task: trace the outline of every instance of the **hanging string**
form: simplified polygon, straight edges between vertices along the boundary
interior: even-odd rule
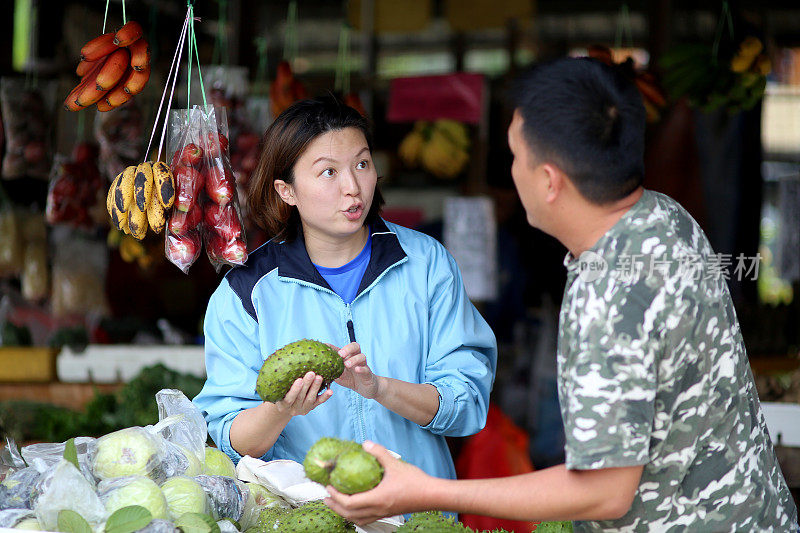
[[[627,46],[633,48],[632,26],[629,9],[627,3],[623,3],[620,9],[620,13],[618,17],[615,39],[615,48],[618,49],[622,47],[622,43],[623,33],[627,35]]]
[[[350,79],[348,63],[349,63],[349,27],[346,22],[341,25],[339,40],[339,44],[336,67],[336,71],[334,85],[334,90],[340,92],[344,95],[350,93]]]
[[[289,4],[284,39],[284,58],[292,65],[296,57],[298,49],[297,38],[297,4],[296,0],[292,0]]]
[[[727,0],[723,0],[720,18],[716,29],[714,42],[712,48],[712,60],[714,65],[716,65],[718,57],[719,47],[722,37],[722,35],[726,25],[728,26],[730,39],[733,40],[734,36],[734,32],[732,16]]]
[[[179,41],[175,51],[169,72],[165,82],[165,85],[155,119],[152,132],[148,144],[146,155],[150,153],[150,149],[153,141],[159,119],[170,83],[170,78],[172,78],[172,88],[167,109],[165,113],[164,124],[157,160],[160,160],[161,150],[166,132],[167,124],[167,117],[171,104],[177,79],[180,62],[182,55],[183,49],[189,17],[189,11],[187,7],[187,14],[179,37]]]
[[[206,100],[206,93],[205,93],[202,75],[200,63],[199,59],[199,55],[193,21],[192,22],[192,41],[190,45],[194,47],[194,55],[197,62],[197,67],[198,75],[200,83],[201,92],[203,100],[204,108],[208,108],[208,104]]]
[[[189,15],[188,38],[187,43],[188,47],[187,68],[187,110],[191,109],[190,99],[192,79],[192,54],[193,52],[192,43],[194,28],[194,21],[193,6],[190,1],[188,4]],[[187,112],[187,123],[188,121],[188,110]]]
[[[228,39],[227,8],[227,0],[217,0],[219,6],[217,31],[212,56],[212,64],[229,64]]]
[[[266,85],[268,73],[268,57],[267,53],[268,47],[268,40],[264,37],[257,37],[253,40],[257,50],[258,60],[258,64],[255,79],[256,83],[260,85],[262,84]]]
[[[123,24],[125,24],[127,23],[126,12],[125,0],[122,0],[122,4],[123,20]]]
[[[158,159],[160,160],[168,123],[167,117],[172,101],[178,77],[178,73],[180,65],[183,48],[187,33],[191,12],[187,7],[187,14],[176,51],[177,59],[173,58],[174,73],[167,110],[165,114],[161,138],[159,143],[158,154]],[[169,82],[169,75],[167,81],[167,86]],[[191,5],[191,0],[190,0],[189,5]],[[169,72],[172,73],[172,68]],[[162,104],[163,102],[163,95],[162,97]],[[161,107],[159,106],[159,111]]]
[[[109,9],[110,0],[106,0],[106,4],[104,16],[102,34],[106,33],[105,29],[106,29],[107,18]]]

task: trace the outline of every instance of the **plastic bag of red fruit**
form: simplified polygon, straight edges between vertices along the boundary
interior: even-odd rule
[[[228,127],[224,108],[211,106],[203,107],[195,106],[190,109],[173,110],[170,114],[170,129],[167,148],[167,154],[175,180],[175,200],[167,226],[165,245],[165,252],[168,259],[185,273],[201,253],[201,243],[205,243],[207,257],[218,272],[225,265],[235,266],[242,265],[247,259],[246,241],[236,191],[235,176],[231,167],[228,146]]]

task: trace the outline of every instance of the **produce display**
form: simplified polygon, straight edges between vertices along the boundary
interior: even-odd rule
[[[749,109],[755,106],[763,97],[767,81],[766,77],[772,70],[771,62],[764,50],[763,41],[752,35],[743,38],[731,47],[721,47],[722,51],[716,52],[711,44],[686,44],[678,45],[664,53],[659,64],[665,71],[664,84],[673,100],[686,96],[692,105],[706,112],[724,109],[731,113]]]
[[[323,388],[328,386],[344,372],[344,364],[340,355],[329,346],[319,341],[306,339],[302,339],[288,344],[274,352],[263,363],[256,381],[256,393],[265,401],[274,403],[283,399],[294,381],[310,371],[323,377]]]
[[[269,88],[271,108],[273,117],[276,117],[296,101],[307,97],[307,91],[303,85],[294,75],[290,63],[284,59],[277,65],[276,76]]]
[[[67,96],[64,102],[64,108],[70,111],[79,111],[96,104],[98,111],[105,112],[120,106],[142,91],[150,77],[150,51],[141,26],[137,21],[129,21],[115,32],[109,32],[92,39],[82,47],[80,61],[76,69],[76,74],[81,77],[81,81]]]
[[[25,79],[4,78],[0,82],[0,109],[2,113],[3,127],[5,135],[5,153],[2,164],[2,176],[7,179],[26,177],[48,178],[51,165],[50,129],[52,124],[51,103],[55,96],[55,83],[42,81],[35,85],[27,83]]]
[[[469,152],[471,143],[467,127],[459,122],[447,119],[442,119],[431,123],[424,121],[416,122],[412,131],[404,138],[399,147],[398,154],[405,165],[410,168],[415,168],[420,165],[439,179],[454,179],[465,169],[470,157]]]
[[[316,533],[320,532],[333,533],[343,533],[349,531],[355,531],[355,526],[333,511],[321,501],[313,501],[294,509],[286,509],[275,507],[262,511],[255,525],[246,531],[249,533],[276,532],[293,533]]]
[[[175,199],[174,208],[167,225],[168,230],[165,244],[167,258],[186,273],[200,254],[203,240],[209,261],[218,270],[224,265],[243,265],[247,258],[247,249],[236,188],[235,176],[230,164],[226,117],[223,109],[195,107],[189,110],[172,111],[171,128],[168,149],[175,179]]]
[[[96,146],[82,141],[75,146],[70,160],[57,157],[53,168],[46,203],[46,219],[49,224],[66,224],[77,228],[92,229],[103,222],[102,211],[102,194],[106,181],[101,174],[97,163],[98,151]]]

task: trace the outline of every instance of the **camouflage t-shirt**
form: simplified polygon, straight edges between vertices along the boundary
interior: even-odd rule
[[[797,529],[797,510],[781,472],[768,435],[726,279],[739,265],[714,253],[701,229],[682,207],[665,195],[646,190],[640,200],[581,258],[567,257],[568,278],[561,310],[558,346],[559,397],[566,436],[566,467],[572,470],[644,465],[641,481],[629,512],[619,520],[574,522],[576,531],[792,531]]]

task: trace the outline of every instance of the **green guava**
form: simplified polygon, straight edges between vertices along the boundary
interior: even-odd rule
[[[208,503],[206,494],[202,486],[191,478],[180,476],[176,476],[165,481],[161,486],[161,490],[165,497],[167,504],[170,517],[173,520],[180,518],[183,514],[188,512],[204,514],[208,514]]]
[[[205,450],[205,462],[203,468],[203,474],[210,475],[220,475],[235,478],[237,478],[235,467],[231,459],[223,452],[216,448],[210,447],[207,446]]]
[[[95,476],[101,480],[130,475],[138,475],[147,476],[160,464],[157,445],[154,438],[141,427],[130,427],[106,435],[98,439],[96,452],[93,459],[92,470]]]
[[[143,476],[131,477],[129,482],[117,488],[112,489],[101,497],[108,512],[110,514],[121,508],[133,505],[138,505],[148,509],[154,519],[166,519],[168,511],[167,500],[158,485],[152,480]]]

